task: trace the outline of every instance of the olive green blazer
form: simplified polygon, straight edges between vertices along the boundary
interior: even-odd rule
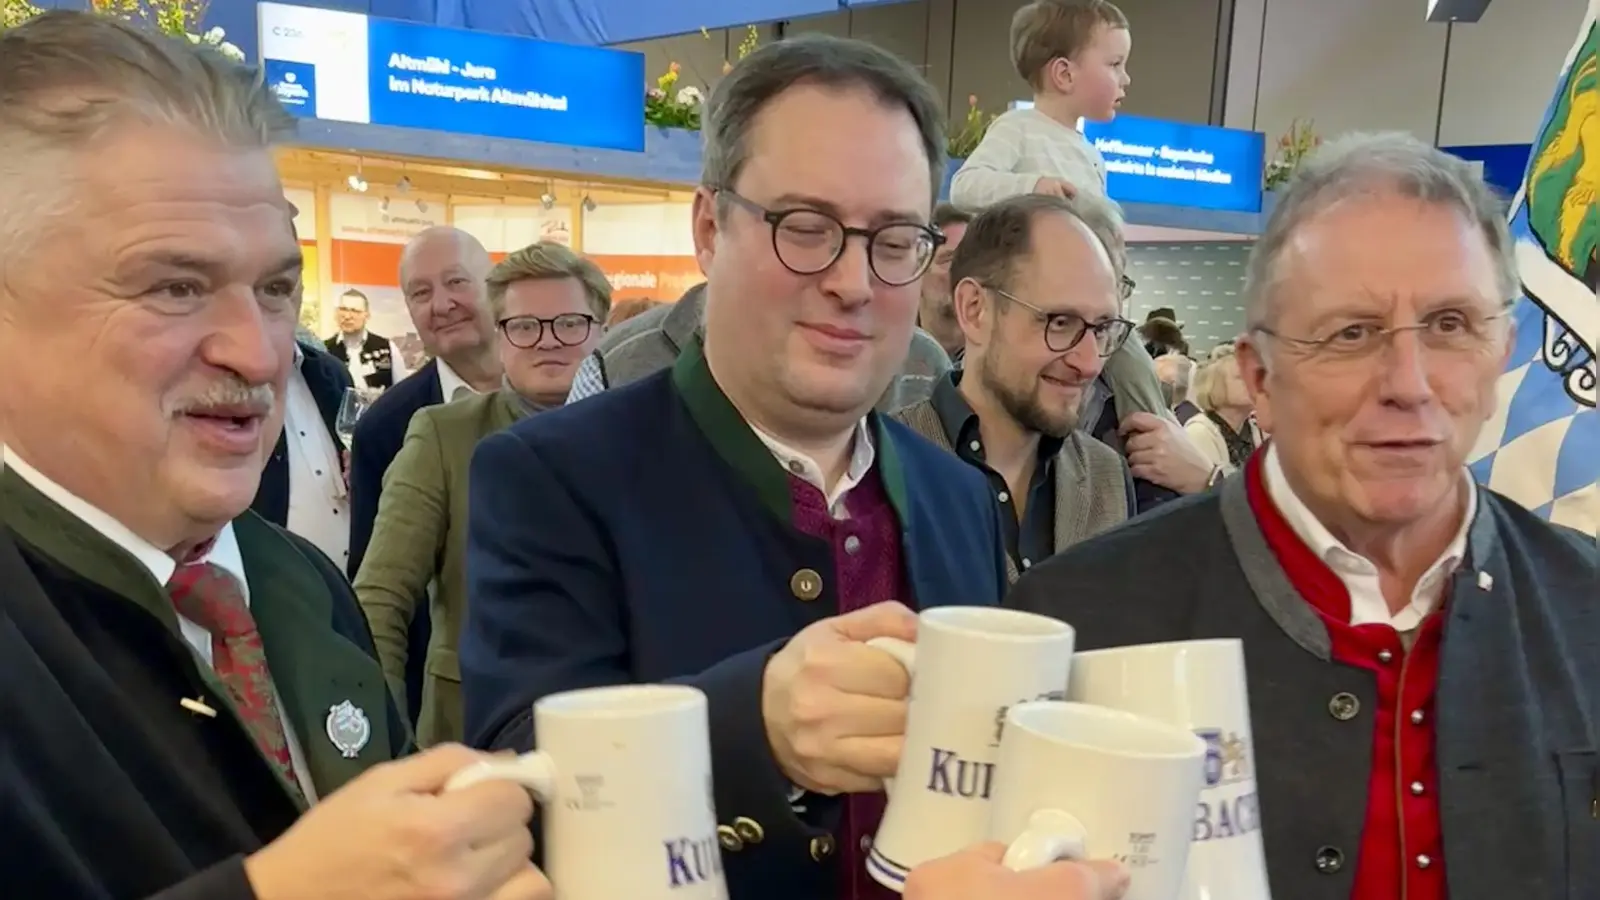
[[[417,733],[419,747],[463,739],[462,708],[457,648],[466,605],[465,563],[468,519],[468,476],[472,453],[480,439],[510,426],[526,414],[520,399],[506,387],[497,391],[419,410],[412,419],[400,450],[386,473],[372,537],[353,586],[367,616],[386,678],[404,710],[409,627],[419,603],[430,602],[432,632],[427,653]]]

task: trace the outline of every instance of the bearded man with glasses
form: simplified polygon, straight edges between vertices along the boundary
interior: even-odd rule
[[[1252,254],[1245,285],[1247,334],[1237,344],[1237,361],[1268,441],[1220,490],[1176,503],[1046,561],[1019,580],[1008,602],[1073,622],[1080,650],[1217,637],[1243,641],[1257,793],[1229,798],[1248,805],[1204,804],[1197,813],[1196,841],[1227,841],[1260,828],[1272,895],[1300,900],[1496,900],[1503,897],[1600,897],[1596,812],[1600,803],[1600,558],[1593,536],[1554,526],[1474,481],[1464,462],[1496,408],[1495,389],[1515,336],[1505,310],[1521,288],[1502,204],[1467,163],[1405,135],[1351,135],[1325,145],[1295,173]]]
[[[866,874],[864,840],[874,833],[903,739],[908,679],[899,662],[863,642],[883,635],[915,640],[918,607],[998,604],[1007,585],[1000,520],[980,473],[872,410],[906,359],[919,306],[919,284],[943,236],[928,223],[944,170],[945,132],[938,99],[918,73],[891,53],[858,41],[807,35],[762,47],[722,79],[706,108],[703,181],[693,204],[694,243],[707,280],[703,331],[666,371],[522,422],[481,442],[472,463],[468,572],[470,606],[459,653],[467,740],[479,747],[525,751],[535,746],[531,705],[553,692],[606,684],[676,681],[708,695],[715,809],[731,897],[773,900],[892,897]]]
[[[983,473],[1000,511],[1008,552],[1008,570],[1013,578],[1052,554],[1128,519],[1135,502],[1131,473],[1117,451],[1076,429],[1085,392],[1132,331],[1132,323],[1118,316],[1122,273],[1079,209],[1108,202],[1090,194],[1073,200],[1031,193],[1008,198],[984,210],[969,225],[951,266],[955,313],[967,347],[965,370],[952,371],[936,384],[931,398],[896,413],[896,417]]]

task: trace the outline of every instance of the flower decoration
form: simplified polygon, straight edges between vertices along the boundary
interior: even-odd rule
[[[1322,138],[1315,133],[1312,120],[1295,119],[1291,124],[1289,131],[1280,137],[1275,145],[1273,157],[1266,165],[1263,178],[1264,188],[1269,191],[1275,190],[1286,184],[1305,158],[1311,155],[1322,144]]]
[[[666,71],[651,84],[647,84],[645,95],[645,122],[658,127],[697,130],[701,127],[701,114],[710,86],[704,78],[696,78],[706,85],[679,84],[683,77],[683,67],[676,61],[670,63]],[[744,38],[736,49],[736,59],[743,59],[760,46],[760,33],[756,26],[747,26]],[[733,67],[734,61],[725,60],[720,73],[726,75]],[[702,27],[699,32],[708,41],[714,39],[708,29]]]
[[[90,0],[89,9],[94,13],[123,19],[173,37],[185,38],[194,44],[209,46],[235,62],[243,62],[246,56],[237,46],[226,41],[223,29],[213,28],[203,33],[198,32],[208,6],[207,0]],[[25,0],[0,0],[0,28],[13,27],[43,12]]]
[[[647,87],[645,101],[645,119],[647,124],[668,128],[699,130],[703,97],[700,89],[692,85],[678,87],[682,67],[676,62],[671,62],[666,72],[657,78],[655,84]]]
[[[42,12],[41,10],[25,0],[0,0],[0,28],[7,28],[14,27]]]
[[[996,116],[985,112],[979,107],[977,95],[969,95],[966,115],[957,128],[948,137],[947,152],[950,157],[964,159],[976,149]]]

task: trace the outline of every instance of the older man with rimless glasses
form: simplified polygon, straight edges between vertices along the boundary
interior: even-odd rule
[[[481,438],[502,430],[529,415],[563,404],[579,362],[592,350],[611,305],[611,287],[597,265],[561,244],[540,242],[513,253],[489,272],[485,281],[487,305],[500,333],[497,352],[504,373],[502,389],[421,410],[413,417],[401,449],[386,474],[371,544],[354,581],[357,596],[369,619],[384,673],[405,708],[411,626],[418,608],[427,603],[431,626],[417,727],[419,746],[463,740],[461,679],[456,653],[467,603],[465,563],[468,521],[468,472],[473,449]]]
[[[1600,557],[1592,537],[1551,525],[1473,481],[1463,463],[1495,405],[1495,387],[1514,335],[1506,310],[1520,288],[1502,206],[1467,164],[1404,135],[1353,136],[1326,145],[1295,175],[1254,252],[1246,285],[1247,334],[1238,344],[1238,363],[1269,441],[1222,490],[1180,502],[1049,560],[1018,581],[1009,602],[1073,621],[1081,648],[1205,638],[1240,638],[1244,641],[1259,795],[1240,808],[1200,810],[1196,840],[1228,840],[1242,830],[1262,829],[1272,893],[1301,900],[1480,900],[1600,896],[1600,757]]]
[[[716,813],[731,897],[758,900],[882,897],[865,872],[863,846],[882,812],[882,780],[893,775],[903,738],[907,677],[898,663],[863,642],[882,635],[914,640],[916,607],[997,604],[1007,583],[999,518],[979,473],[872,410],[907,355],[919,303],[918,283],[941,239],[929,220],[944,167],[944,133],[938,100],[918,73],[893,55],[865,43],[809,34],[765,47],[740,62],[719,85],[706,110],[704,173],[692,216],[697,257],[707,276],[704,336],[685,347],[672,369],[518,424],[481,442],[472,464],[468,575],[471,610],[459,649],[468,741],[482,748],[525,750],[534,745],[531,704],[552,692],[603,684],[670,681],[699,687],[709,698]]]
[[[897,418],[982,472],[1001,514],[1013,578],[1054,553],[1128,519],[1135,503],[1132,478],[1119,453],[1076,428],[1084,393],[1130,334],[1132,323],[1120,317],[1120,269],[1078,208],[1106,201],[1089,194],[1073,201],[1032,193],[1004,199],[972,220],[950,267],[955,313],[967,350],[965,369],[950,373],[935,385],[931,399],[896,413]]]

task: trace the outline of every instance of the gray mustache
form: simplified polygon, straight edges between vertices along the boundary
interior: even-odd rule
[[[237,417],[266,417],[272,413],[276,405],[276,393],[271,385],[250,385],[240,379],[234,378],[214,384],[200,395],[182,400],[175,411],[180,414],[191,414],[196,413]]]

